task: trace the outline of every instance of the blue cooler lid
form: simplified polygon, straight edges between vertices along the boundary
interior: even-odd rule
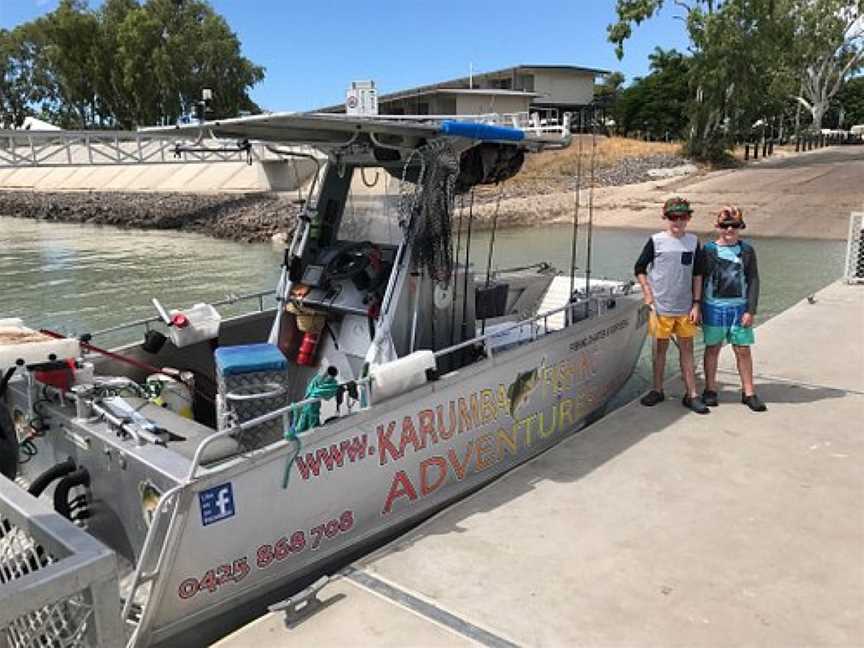
[[[267,371],[278,371],[287,369],[288,362],[277,346],[266,343],[256,343],[258,344],[239,345],[220,347],[214,352],[214,356],[217,372],[221,375],[225,376]]]

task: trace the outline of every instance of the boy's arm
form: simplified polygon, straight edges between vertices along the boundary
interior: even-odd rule
[[[697,241],[694,257],[694,262],[692,282],[692,291],[693,301],[689,317],[690,321],[697,325],[701,319],[701,309],[702,287],[705,262],[704,253],[699,243]]]
[[[749,244],[745,249],[747,253],[744,260],[744,269],[747,286],[747,311],[752,317],[757,313],[760,285],[755,251]]]
[[[652,304],[654,300],[652,291],[647,276],[647,270],[649,265],[653,262],[654,256],[654,250],[653,239],[649,238],[639,256],[635,264],[634,273],[642,289],[644,302],[648,305]]]
[[[701,245],[697,241],[694,257],[694,263],[692,283],[692,291],[694,304],[701,304],[703,284],[703,279],[706,269],[706,255]]]

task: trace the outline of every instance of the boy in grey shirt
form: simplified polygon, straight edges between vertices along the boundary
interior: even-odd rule
[[[693,344],[699,320],[704,260],[701,247],[696,236],[685,231],[693,210],[685,199],[676,197],[666,201],[662,210],[667,229],[651,236],[636,262],[634,272],[642,288],[644,301],[652,310],[649,322],[649,332],[656,340],[653,356],[653,388],[640,400],[644,406],[653,406],[664,400],[663,383],[666,355],[670,338],[676,336],[681,369],[687,392],[682,401],[684,406],[700,414],[706,414],[710,411],[699,397],[696,389]]]

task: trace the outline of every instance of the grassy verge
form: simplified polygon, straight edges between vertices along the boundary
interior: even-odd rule
[[[569,148],[557,151],[548,151],[528,157],[522,171],[515,177],[513,181],[528,180],[537,176],[546,178],[555,177],[572,177],[576,175],[580,153],[582,158],[583,176],[590,172],[592,149],[592,136],[577,135]],[[596,138],[595,171],[610,168],[626,159],[659,155],[677,156],[681,154],[681,146],[677,143],[647,142],[628,138],[600,136]]]

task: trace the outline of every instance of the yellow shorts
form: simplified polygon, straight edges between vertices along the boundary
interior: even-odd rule
[[[658,339],[668,339],[673,335],[680,338],[694,338],[697,332],[697,327],[690,320],[688,315],[671,316],[661,315],[652,312],[649,322],[649,334]]]

